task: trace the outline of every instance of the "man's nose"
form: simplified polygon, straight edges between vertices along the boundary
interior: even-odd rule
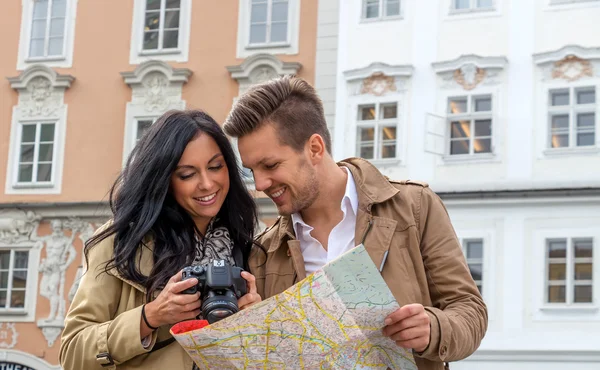
[[[253,174],[255,183],[255,189],[258,191],[264,191],[270,187],[271,187],[272,183],[272,181],[267,177],[269,176],[265,176],[260,172],[255,170]]]

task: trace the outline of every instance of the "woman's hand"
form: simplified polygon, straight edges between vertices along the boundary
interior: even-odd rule
[[[170,324],[174,324],[184,320],[193,319],[200,314],[201,301],[199,292],[192,294],[184,294],[183,291],[198,284],[198,280],[194,278],[182,281],[182,271],[171,277],[165,287],[155,300],[146,304],[145,313],[149,324],[155,327]]]
[[[241,275],[247,282],[247,294],[241,297],[238,301],[238,305],[240,309],[244,309],[249,307],[259,302],[262,300],[260,296],[257,292],[255,277],[247,271],[242,271]]]

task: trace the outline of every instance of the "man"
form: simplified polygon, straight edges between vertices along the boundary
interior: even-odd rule
[[[239,99],[224,124],[225,133],[238,138],[238,147],[243,165],[253,171],[256,189],[268,195],[275,203],[281,216],[274,225],[260,236],[259,241],[266,251],[253,253],[249,261],[251,272],[255,275],[258,292],[264,299],[280,293],[348,250],[362,243],[377,267],[382,268],[382,275],[401,307],[386,318],[383,333],[395,341],[398,346],[413,349],[418,368],[422,370],[444,369],[444,362],[460,360],[472,354],[477,348],[487,329],[487,309],[470,274],[459,244],[443,203],[425,184],[411,181],[390,181],[368,162],[356,157],[336,163],[331,156],[331,141],[324,116],[322,104],[314,89],[301,78],[283,77],[253,87]]]

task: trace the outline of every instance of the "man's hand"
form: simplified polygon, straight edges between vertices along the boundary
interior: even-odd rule
[[[409,304],[398,309],[389,315],[385,320],[385,326],[383,330],[383,334],[395,341],[397,346],[412,349],[417,352],[422,352],[426,350],[429,344],[430,338],[430,319],[424,309],[423,305],[419,304]]]

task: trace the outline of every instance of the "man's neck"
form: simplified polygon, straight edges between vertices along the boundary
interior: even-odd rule
[[[311,206],[301,211],[300,214],[305,223],[314,227],[314,225],[327,225],[331,223],[334,225],[338,223],[343,215],[341,210],[340,205],[345,194],[348,174],[345,169],[340,168],[332,159],[326,163],[319,175],[321,186],[319,190],[319,196],[315,200]]]

